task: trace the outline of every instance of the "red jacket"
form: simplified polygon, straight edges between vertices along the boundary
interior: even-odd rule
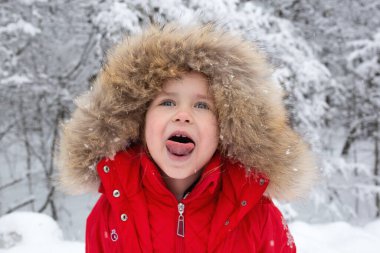
[[[246,177],[245,171],[239,163],[233,163],[216,153],[204,170],[198,183],[179,203],[174,196],[166,187],[155,164],[151,161],[145,153],[136,148],[123,152],[119,152],[113,160],[104,159],[98,163],[97,170],[102,182],[99,190],[102,194],[87,220],[86,239],[86,253],[115,252],[149,253],[154,252],[240,252],[285,253],[296,252],[295,244],[282,215],[270,199],[263,195],[268,183],[267,179],[260,175]]]

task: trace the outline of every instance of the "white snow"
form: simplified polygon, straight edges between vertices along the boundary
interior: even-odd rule
[[[26,83],[31,82],[31,79],[24,75],[16,74],[13,75],[9,77],[5,78],[4,78],[0,80],[0,84],[10,84],[8,83],[15,84],[22,84]]]
[[[0,253],[23,253],[27,252],[32,253],[49,253],[53,252],[58,253],[65,253],[69,252],[73,253],[78,252],[84,252],[84,243],[80,242],[69,242],[63,240],[63,234],[57,223],[50,217],[44,214],[28,212],[16,212],[0,217]]]
[[[370,223],[363,227],[355,227],[345,222],[338,222],[316,225],[312,225],[302,222],[295,222],[289,225],[290,230],[294,236],[297,248],[297,252],[302,253],[317,253],[321,252],[326,253],[357,253],[361,252],[370,253],[380,253],[380,220],[377,220]]]
[[[30,6],[39,2],[47,2],[47,0],[17,0],[23,4]]]
[[[30,23],[22,19],[21,19],[17,21],[18,22],[7,24],[6,26],[2,27],[0,27],[0,33],[10,33],[16,30],[18,30],[30,35],[33,36],[34,36],[42,31],[41,30]]]
[[[65,252],[76,253],[84,252],[85,247],[83,242],[71,242],[63,240],[62,231],[54,220],[50,217],[44,214],[25,212],[17,212],[0,217],[0,253],[22,253],[26,252],[33,253],[46,253],[50,252],[61,253]],[[302,222],[295,222],[289,225],[291,231],[295,239],[298,253],[356,253],[360,252],[373,253],[380,253],[380,220],[376,220],[363,227],[355,227],[345,222],[338,222],[325,224],[313,225]]]

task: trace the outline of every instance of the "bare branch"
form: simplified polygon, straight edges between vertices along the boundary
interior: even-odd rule
[[[30,197],[16,205],[8,209],[6,213],[8,214],[9,213],[14,212],[14,211],[19,209],[30,204],[33,204],[35,200],[35,198],[36,197],[32,196]]]
[[[0,186],[0,191],[10,187],[24,180],[22,179],[24,178],[18,178],[20,179],[16,179],[12,181]]]
[[[46,198],[44,203],[38,211],[38,212],[42,212],[46,209],[49,204],[49,203],[53,201],[52,199],[55,191],[55,187],[52,187],[49,192]]]

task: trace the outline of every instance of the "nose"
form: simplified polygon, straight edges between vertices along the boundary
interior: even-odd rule
[[[192,123],[193,121],[193,119],[190,113],[186,110],[179,110],[173,117],[173,122],[188,123]]]

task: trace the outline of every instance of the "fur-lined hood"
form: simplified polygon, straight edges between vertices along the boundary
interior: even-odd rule
[[[316,173],[316,166],[308,147],[290,127],[286,111],[283,104],[283,90],[271,80],[271,68],[268,64],[265,57],[256,46],[231,33],[220,30],[211,24],[199,26],[179,26],[175,24],[169,24],[163,27],[152,26],[139,35],[128,37],[109,52],[106,63],[97,76],[92,90],[77,99],[77,108],[73,114],[72,119],[63,125],[58,158],[58,165],[60,169],[60,180],[65,189],[73,193],[84,192],[97,188],[99,181],[95,168],[97,162],[103,157],[113,157],[117,151],[124,150],[133,143],[139,142],[145,115],[149,103],[160,90],[163,82],[169,78],[175,78],[186,72],[197,71],[207,75],[214,96],[220,130],[219,150],[223,155],[240,162],[247,168],[247,173],[253,167],[267,175],[270,181],[267,193],[273,197],[287,199],[299,196],[309,187]]]

